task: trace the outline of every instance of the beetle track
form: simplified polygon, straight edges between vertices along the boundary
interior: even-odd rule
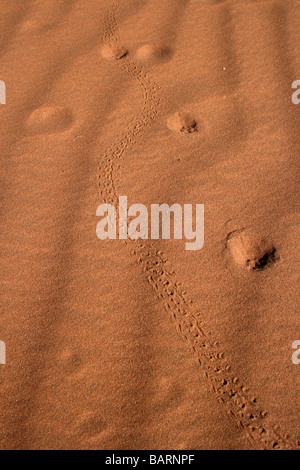
[[[165,310],[169,313],[178,333],[189,345],[199,364],[203,370],[204,374],[217,398],[226,408],[227,415],[233,419],[239,428],[246,436],[255,448],[263,449],[292,450],[300,447],[300,442],[295,442],[287,435],[283,435],[278,426],[272,426],[268,421],[268,414],[258,407],[256,397],[251,396],[250,392],[242,383],[226,360],[225,355],[220,346],[200,324],[196,314],[193,310],[191,301],[180,287],[174,272],[166,269],[168,262],[162,251],[157,251],[150,242],[147,247],[145,242],[139,240],[130,242],[133,248],[131,252],[141,266],[149,282],[159,299],[163,301]],[[121,68],[131,75],[143,87],[144,97],[144,103],[141,115],[132,122],[105,154],[100,165],[98,178],[99,194],[104,202],[118,205],[118,195],[114,182],[114,162],[122,157],[134,142],[134,138],[156,117],[160,102],[158,85],[144,71],[141,67],[126,57],[119,61]],[[104,21],[104,42],[114,41],[119,42],[116,35],[117,23],[115,12],[118,8],[118,4],[113,2],[111,10],[107,12]]]

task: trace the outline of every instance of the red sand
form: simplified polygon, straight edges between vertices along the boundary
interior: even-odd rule
[[[300,445],[299,365],[292,364],[292,343],[299,338],[299,107],[291,103],[292,82],[299,78],[300,1],[127,0],[116,2],[105,0],[0,0],[1,22],[0,40],[1,76],[7,87],[7,105],[0,105],[1,159],[0,271],[1,307],[0,340],[7,344],[7,365],[0,365],[0,449],[297,449]],[[183,241],[99,241],[96,236],[96,207],[103,202],[115,203],[119,195],[127,195],[130,203],[205,204],[205,245],[201,251],[185,251]],[[196,132],[191,132],[191,122],[197,123]]]

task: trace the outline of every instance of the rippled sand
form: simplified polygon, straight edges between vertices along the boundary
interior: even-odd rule
[[[299,196],[300,106],[292,104],[292,82],[299,79],[300,2],[233,0],[0,0],[1,24],[0,32],[1,78],[7,86],[7,103],[0,106],[1,161],[0,264],[1,317],[0,338],[7,347],[7,365],[0,365],[0,449],[296,449],[300,447],[299,367],[292,363],[292,343],[299,338]],[[119,195],[127,195],[129,203],[205,204],[205,243],[202,251],[186,251],[184,240],[126,242],[119,240],[99,241],[96,236],[96,207],[103,202],[116,203]]]

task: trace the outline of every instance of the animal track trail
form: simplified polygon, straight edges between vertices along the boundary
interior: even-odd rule
[[[228,362],[220,345],[203,326],[192,306],[192,302],[177,280],[175,273],[167,268],[168,262],[163,252],[157,250],[153,247],[149,248],[144,242],[138,241],[132,253],[137,259],[147,277],[148,281],[164,304],[165,309],[170,315],[180,336],[186,341],[196,358],[204,373],[204,377],[210,382],[212,389],[220,403],[225,406],[228,416],[234,419],[241,431],[245,432],[254,447],[261,449],[294,449],[297,444],[292,443],[287,435],[283,436],[278,427],[272,427],[268,422],[268,415],[266,411],[259,408],[256,397],[252,395],[249,389],[243,385],[231,366]]]
[[[135,138],[150,121],[154,119],[157,114],[160,100],[158,91],[159,87],[144,71],[142,67],[136,64],[126,56],[120,61],[120,65],[123,70],[129,74],[139,83],[143,90],[144,94],[144,104],[141,114],[134,120],[105,154],[99,168],[99,178],[98,182],[100,195],[105,202],[118,204],[118,195],[114,183],[113,174],[114,164],[115,160],[120,159],[133,143]],[[115,17],[116,4],[114,4],[112,11],[108,12],[104,21],[104,42],[108,43],[112,41],[118,42],[118,38],[114,35],[117,25]]]
[[[149,283],[161,301],[172,320],[180,337],[186,341],[203,371],[205,379],[211,384],[212,390],[221,404],[225,407],[227,413],[235,422],[239,428],[250,441],[254,448],[265,449],[289,450],[300,448],[300,444],[281,432],[278,426],[273,426],[267,412],[259,407],[257,399],[241,381],[228,362],[220,345],[204,327],[199,320],[192,303],[178,281],[174,271],[168,267],[168,261],[165,257],[163,252],[155,248],[153,243],[140,240],[131,241],[131,253],[137,260],[145,274]],[[100,196],[103,201],[118,206],[118,194],[114,181],[114,167],[115,161],[121,158],[134,142],[135,137],[157,116],[160,100],[158,86],[144,70],[142,66],[137,65],[127,57],[118,61],[119,66],[138,82],[144,92],[144,105],[141,113],[127,128],[105,154],[99,167],[98,183]],[[114,1],[104,20],[104,42],[114,41],[119,42],[116,33],[117,27],[116,12],[118,5]]]

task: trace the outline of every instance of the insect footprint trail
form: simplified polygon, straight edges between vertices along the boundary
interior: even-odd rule
[[[163,301],[165,309],[170,315],[180,336],[187,342],[203,371],[217,398],[224,406],[227,413],[235,422],[256,449],[296,449],[300,444],[295,442],[287,435],[283,435],[278,426],[272,426],[267,412],[258,406],[257,399],[240,380],[227,360],[219,343],[201,325],[195,312],[187,295],[181,288],[174,272],[167,268],[168,262],[163,253],[153,247],[151,243],[139,240],[129,242],[132,246],[132,253],[136,258],[159,299]],[[159,94],[159,87],[140,65],[135,64],[127,55],[117,60],[119,66],[133,78],[137,81],[143,90],[144,98],[143,108],[140,114],[124,131],[103,157],[99,169],[99,176],[98,180],[99,192],[102,201],[118,206],[118,195],[114,182],[114,165],[132,145],[136,137],[157,115],[160,101]],[[117,27],[116,12],[118,5],[114,1],[111,8],[107,13],[104,20],[104,44],[119,43],[116,33]]]

